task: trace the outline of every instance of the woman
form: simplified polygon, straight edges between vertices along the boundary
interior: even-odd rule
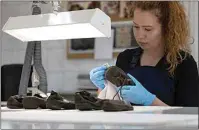
[[[166,1],[159,2],[161,1],[145,2],[141,1],[139,2],[134,2],[133,14],[133,30],[135,38],[137,42],[140,47],[135,49],[128,49],[120,53],[117,58],[116,65],[128,74],[131,79],[135,82],[136,86],[122,86],[121,91],[123,98],[133,104],[145,105],[168,106],[198,106],[198,96],[199,78],[198,74],[197,65],[190,53],[189,48],[190,43],[188,43],[189,35],[189,28],[184,9],[180,2],[173,1],[171,2]],[[93,83],[100,89],[104,89],[104,73],[106,69],[105,65],[93,69],[90,73],[90,78]]]

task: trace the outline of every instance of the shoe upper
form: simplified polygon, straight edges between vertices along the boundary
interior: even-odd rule
[[[101,106],[102,106],[104,100],[97,98],[91,95],[89,92],[85,91],[79,91],[81,92],[76,92],[75,95],[75,100],[76,108],[79,109],[81,108],[79,107],[83,108],[82,107],[90,110],[94,109],[95,110],[101,110]]]
[[[91,95],[89,92],[85,91],[79,91],[81,92],[76,92],[75,96],[76,94],[76,96],[80,96],[84,99],[92,102],[96,102],[98,99]]]
[[[55,91],[51,91],[51,93],[49,97],[48,96],[48,100],[63,100],[64,98],[56,92]]]
[[[69,101],[60,95],[56,92],[55,91],[51,91],[51,93],[49,97],[47,98],[46,107],[50,109],[56,110],[65,109],[75,109],[75,105],[74,102],[70,101]]]
[[[12,108],[16,109],[19,108],[23,108],[23,106],[22,102],[24,98],[24,96],[20,95],[16,95],[9,97],[9,99],[7,101],[7,106],[8,108]]]
[[[123,70],[116,66],[112,66],[108,68],[105,72],[105,79],[109,81],[118,87],[125,85],[135,85],[135,84],[131,79]]]
[[[84,91],[79,91],[81,92],[76,92],[75,95],[75,100],[76,108],[80,110],[96,110],[113,111],[124,111],[133,110],[133,106],[130,105],[125,103],[124,101],[118,100],[102,99],[97,98],[93,96],[88,92]]]

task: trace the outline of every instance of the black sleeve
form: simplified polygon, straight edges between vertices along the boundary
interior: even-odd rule
[[[119,54],[116,61],[116,66],[120,68],[124,71],[126,72],[127,71],[129,67],[128,68],[129,64],[129,60],[131,55],[131,50],[128,49],[120,53]]]
[[[198,95],[199,81],[199,77],[197,67],[197,65],[193,57],[189,55],[189,57],[188,55],[184,61],[180,64],[178,66],[176,69],[176,83],[175,100],[175,106],[181,106],[194,107],[198,107]]]

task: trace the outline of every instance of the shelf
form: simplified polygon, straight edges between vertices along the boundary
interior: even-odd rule
[[[111,26],[117,27],[119,26],[123,26],[126,25],[124,26],[128,25],[126,26],[132,25],[132,21],[116,21],[118,22],[115,21],[111,23]]]

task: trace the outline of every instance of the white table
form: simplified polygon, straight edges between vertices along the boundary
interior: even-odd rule
[[[93,129],[97,128],[104,129],[102,128],[117,129],[122,129],[129,128],[129,129],[150,128],[198,128],[198,108],[193,108],[171,107],[152,107],[134,106],[134,111],[114,112],[105,112],[100,110],[98,111],[90,111],[68,110],[60,110],[38,109],[34,110],[16,109],[9,109],[6,107],[1,107],[1,119],[2,129],[9,128],[26,128],[24,129],[37,128],[47,129],[51,128],[56,129],[63,128],[67,129],[67,128],[71,129],[76,128]]]

